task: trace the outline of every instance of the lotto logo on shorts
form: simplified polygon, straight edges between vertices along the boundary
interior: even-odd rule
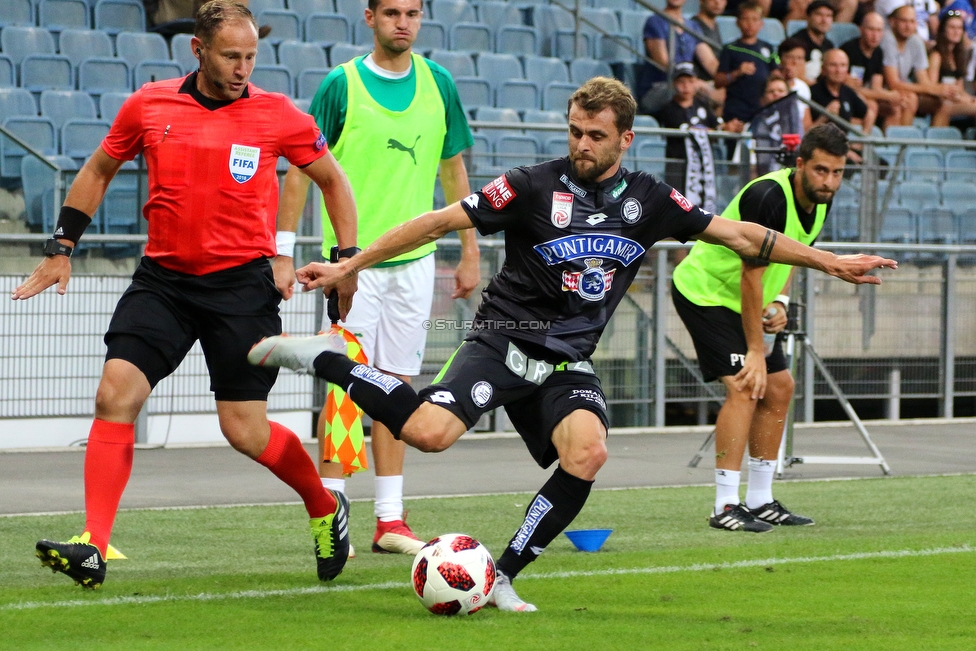
[[[670,198],[676,202],[685,212],[689,212],[693,206],[691,202],[686,198],[676,189],[672,189],[670,196]]]
[[[516,195],[510,186],[504,175],[497,178],[483,187],[482,192],[489,201],[495,210],[499,210],[505,207]]]
[[[229,170],[233,178],[239,183],[244,183],[251,179],[257,171],[260,157],[260,148],[251,147],[237,144],[233,144],[231,148],[229,163]]]

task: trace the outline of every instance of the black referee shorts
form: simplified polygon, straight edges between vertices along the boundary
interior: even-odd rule
[[[236,267],[200,276],[196,276],[168,270],[145,256],[135,272],[131,284],[120,298],[104,339],[108,349],[106,359],[123,359],[135,365],[144,373],[152,387],[175,370],[196,341],[200,341],[211,377],[211,388],[216,400],[231,401],[266,400],[277,376],[277,369],[253,366],[247,363],[246,356],[252,346],[262,338],[282,333],[278,306],[282,297],[275,287],[270,262],[261,258]]]
[[[531,357],[542,357],[521,351],[527,347],[501,337],[491,345],[479,340],[465,342],[456,350],[432,385],[418,392],[421,399],[438,405],[452,412],[470,429],[486,412],[502,405],[535,460],[544,469],[559,458],[551,439],[554,428],[573,411],[583,409],[596,413],[607,430],[609,426],[605,399],[599,378],[595,374],[566,370],[555,370],[543,379],[538,374],[535,382],[529,380],[540,367]],[[510,344],[517,349],[505,348]]]
[[[690,301],[672,284],[671,291],[673,303],[677,312],[691,335],[697,355],[699,366],[705,380],[710,381],[722,377],[736,375],[742,368],[748,348],[742,324],[741,315],[728,308],[717,306],[700,306]],[[783,334],[779,333],[772,351],[766,358],[767,375],[789,368],[782,348]]]

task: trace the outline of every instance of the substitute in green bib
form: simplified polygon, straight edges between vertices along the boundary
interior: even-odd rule
[[[791,512],[772,496],[772,482],[785,419],[795,385],[782,349],[782,332],[787,323],[788,288],[793,267],[740,256],[728,249],[699,241],[674,271],[672,293],[674,305],[692,337],[704,379],[720,378],[726,387],[726,398],[716,421],[716,498],[709,524],[715,528],[733,531],[768,532],[776,525],[812,525],[814,520]],[[810,246],[816,240],[842,180],[848,144],[845,134],[832,123],[812,128],[802,140],[795,168],[785,168],[762,176],[745,185],[721,216],[736,221],[752,221]],[[747,444],[749,451],[749,475],[745,503],[739,501],[740,469]]]
[[[324,79],[309,108],[351,184],[359,215],[358,248],[365,248],[384,233],[432,208],[438,172],[448,205],[471,194],[462,153],[474,143],[453,79],[445,68],[411,51],[421,25],[423,6],[421,0],[370,0],[363,16],[374,33],[374,51],[337,66]],[[358,337],[370,364],[406,382],[420,373],[434,290],[434,243],[428,243],[360,273],[353,306],[339,324]],[[403,466],[405,447],[381,423],[373,422],[371,434],[375,479],[377,526],[372,545],[373,552],[414,554],[424,545],[406,525],[403,515]],[[292,252],[296,228],[303,210],[310,180],[294,166],[287,173],[278,216],[279,246],[275,262],[276,282],[285,299],[292,295],[295,276]],[[462,255],[455,273],[454,298],[467,298],[480,281],[480,263],[475,231],[461,231]],[[332,463],[323,433],[326,417],[319,418],[320,473],[327,488],[344,492],[343,463]],[[327,259],[336,240],[327,212],[322,205],[323,256]],[[339,251],[340,259],[356,255],[357,248]],[[331,327],[326,315],[323,330]]]

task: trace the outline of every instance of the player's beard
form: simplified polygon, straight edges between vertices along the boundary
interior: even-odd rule
[[[804,172],[801,176],[801,184],[804,193],[809,200],[816,204],[825,204],[833,198],[835,191],[827,189],[827,190],[822,189],[818,190],[810,181]]]
[[[595,157],[590,155],[584,156],[580,155],[578,151],[570,153],[570,158],[576,177],[581,181],[590,183],[594,182],[618,162],[622,151],[619,141],[616,146],[606,152],[606,154],[600,157]]]

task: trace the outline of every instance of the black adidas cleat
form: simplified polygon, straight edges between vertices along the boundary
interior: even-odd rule
[[[772,524],[758,520],[744,504],[725,505],[721,513],[712,515],[709,520],[709,525],[714,528],[732,531],[745,531],[757,533],[770,532],[773,528]]]
[[[61,572],[67,575],[84,588],[94,589],[99,587],[104,581],[106,573],[106,563],[98,549],[89,543],[90,534],[86,532],[81,536],[76,536],[65,542],[58,542],[47,540],[41,540],[36,545],[36,556],[40,559],[43,566],[49,567],[55,572]]]
[[[317,561],[317,571],[319,579],[323,581],[329,581],[337,577],[341,572],[348,558],[350,549],[348,519],[349,502],[343,493],[330,490],[337,503],[336,511],[332,514],[319,518],[314,518],[310,520]]]
[[[813,519],[800,515],[792,513],[777,500],[773,501],[755,509],[749,509],[758,520],[775,525],[790,526],[811,526],[815,524]]]

